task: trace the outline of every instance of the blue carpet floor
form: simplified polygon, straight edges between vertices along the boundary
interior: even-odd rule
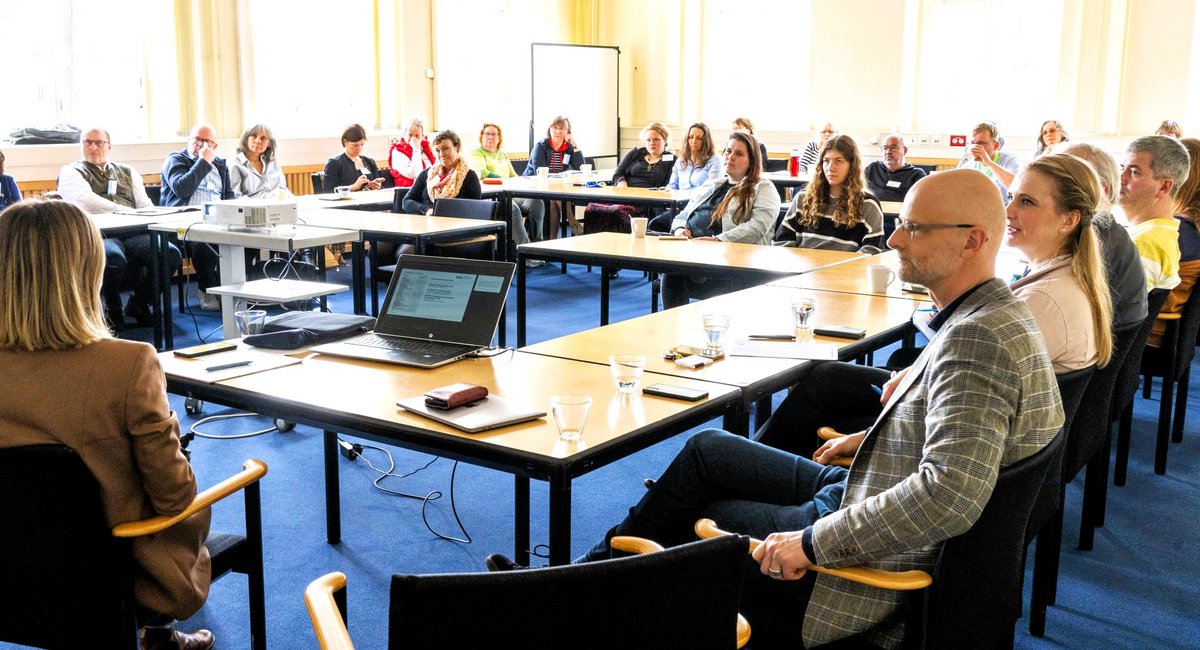
[[[415,472],[405,479],[388,479],[382,486],[422,497],[434,492],[441,497],[424,503],[419,499],[386,495],[371,485],[376,476],[364,460],[387,468],[386,453],[370,449],[356,462],[341,460],[343,541],[334,547],[325,542],[321,432],[300,426],[292,432],[230,440],[197,439],[191,446],[193,463],[203,488],[238,470],[244,458],[262,458],[271,469],[263,483],[268,633],[271,648],[316,648],[302,592],[310,579],[337,569],[349,575],[349,627],[359,649],[386,648],[389,578],[394,573],[483,571],[483,558],[491,552],[512,552],[513,481],[510,475],[464,464],[458,465],[452,493],[471,543],[439,540],[429,528],[451,537],[461,536],[450,504],[452,461],[392,448],[397,473]],[[1082,477],[1069,487],[1058,603],[1049,613],[1047,635],[1040,640],[1027,635],[1025,618],[1018,623],[1017,648],[1200,647],[1200,545],[1193,527],[1200,504],[1197,469],[1200,458],[1200,390],[1193,390],[1183,444],[1172,445],[1167,476],[1155,476],[1151,469],[1158,390],[1151,400],[1137,398],[1128,487],[1111,488],[1106,526],[1097,532],[1094,552],[1075,551]],[[643,493],[642,478],[658,475],[691,433],[676,437],[578,479],[574,482],[573,551],[576,555],[596,541]],[[545,266],[529,271],[530,344],[598,325],[599,271],[572,265],[564,276],[556,266]],[[208,603],[180,629],[209,628],[217,635],[219,649],[249,648],[245,579],[232,574],[214,583]],[[626,270],[613,284],[612,321],[643,315],[649,308],[649,287],[643,275]],[[176,314],[175,334],[178,347],[196,343],[196,331],[207,334],[219,324],[214,315],[196,311],[196,320]],[[546,542],[546,484],[533,481],[533,543]],[[241,529],[240,498],[215,508],[213,529]],[[204,430],[226,435],[268,426],[266,417],[212,423]],[[182,397],[170,397],[186,431],[194,419],[185,415]],[[350,312],[348,295],[343,294],[332,303],[335,311]],[[515,343],[515,309],[508,310],[509,344]],[[1193,385],[1200,387],[1199,361],[1192,367]],[[330,280],[350,282],[347,267]],[[222,413],[226,409],[209,404],[202,415]],[[148,337],[147,330],[132,330],[130,338]]]

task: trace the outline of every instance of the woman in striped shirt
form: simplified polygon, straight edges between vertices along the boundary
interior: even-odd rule
[[[775,239],[803,248],[814,248],[854,252],[866,245],[883,247],[883,216],[878,200],[866,189],[860,156],[856,144],[850,137],[841,135],[830,138],[820,153],[820,163],[804,193],[796,197],[790,205]]]

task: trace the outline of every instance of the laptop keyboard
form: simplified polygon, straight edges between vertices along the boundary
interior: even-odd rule
[[[464,346],[459,344],[393,337],[386,337],[373,334],[366,334],[347,341],[351,344],[388,350],[398,350],[423,354],[441,354],[461,351]]]

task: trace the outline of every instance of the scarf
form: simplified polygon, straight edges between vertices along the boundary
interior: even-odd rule
[[[431,200],[435,201],[439,198],[453,198],[458,196],[462,185],[469,170],[464,157],[460,156],[454,168],[444,175],[437,181],[428,185],[427,192]]]

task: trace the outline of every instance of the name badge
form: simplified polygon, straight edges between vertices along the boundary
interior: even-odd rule
[[[562,158],[562,163],[565,168],[569,165],[570,158],[570,154],[564,154]]]
[[[664,154],[661,159],[665,162],[672,162],[676,159],[675,158],[674,154]]]
[[[899,188],[901,185],[900,181],[890,180],[885,184],[890,188]]]
[[[107,194],[111,196],[116,195],[118,185],[116,180],[109,179],[107,183]]]
[[[370,174],[368,170],[366,168],[362,168],[358,170],[360,174],[361,175],[370,178]]]

